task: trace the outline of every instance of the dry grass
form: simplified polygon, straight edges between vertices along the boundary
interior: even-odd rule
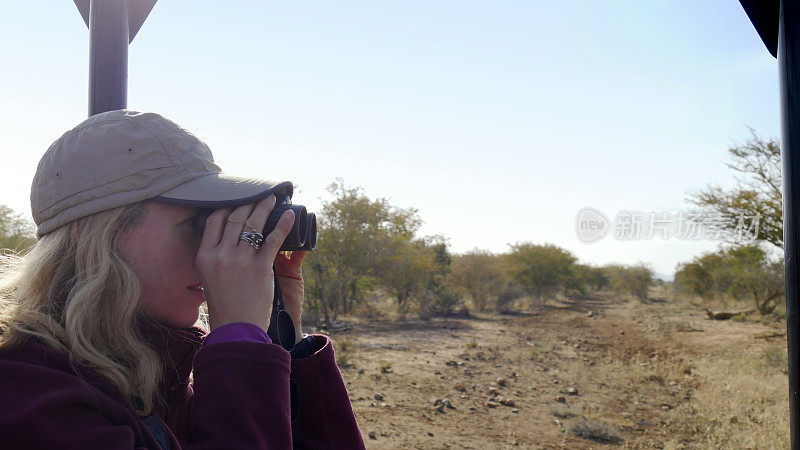
[[[747,352],[740,358],[702,358],[698,363],[698,372],[703,382],[697,390],[693,404],[697,419],[696,427],[702,429],[709,444],[722,447],[737,448],[789,448],[788,393],[788,379],[783,370],[786,359],[777,360],[775,354],[784,354],[778,343],[774,348]]]
[[[659,364],[655,364],[651,370],[667,383],[676,383],[682,387],[688,386],[686,401],[680,403],[670,413],[671,426],[684,431],[686,435],[703,436],[703,444],[716,448],[767,449],[781,449],[789,447],[787,356],[785,338],[765,340],[754,337],[769,331],[763,324],[771,322],[763,317],[747,318],[743,320],[719,322],[688,316],[687,311],[692,309],[687,303],[678,302],[661,308],[659,320],[682,325],[675,327],[663,327],[668,336],[673,336],[677,347]],[[686,372],[672,369],[672,363],[682,357],[688,360]],[[704,333],[680,332],[704,328]]]
[[[582,389],[582,409],[557,405],[550,408],[550,415],[570,421],[569,428],[571,434],[603,442],[605,426],[625,437],[625,445],[634,448],[697,448],[727,448],[748,449],[789,448],[787,359],[785,339],[755,339],[772,329],[752,321],[707,321],[701,312],[682,304],[642,304],[632,303],[624,307],[632,321],[615,323],[608,329],[597,328],[595,345],[580,344],[598,357],[590,372],[561,378],[565,386],[573,383],[594,387],[590,390]],[[562,373],[570,367],[562,364]],[[531,352],[531,359],[539,357]]]

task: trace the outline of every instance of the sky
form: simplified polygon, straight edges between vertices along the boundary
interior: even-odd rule
[[[325,188],[339,176],[348,186],[360,186],[370,198],[385,197],[395,206],[416,208],[423,222],[420,235],[444,234],[453,252],[461,253],[476,248],[505,253],[516,242],[550,243],[568,250],[586,264],[649,264],[657,273],[671,275],[677,264],[718,247],[718,239],[682,239],[672,236],[618,238],[610,221],[627,210],[674,215],[691,207],[686,196],[712,183],[727,187],[735,185],[734,175],[725,165],[728,147],[746,142],[752,128],[763,138],[780,138],[777,62],[767,51],[738,2],[734,1],[476,1],[251,1],[225,2],[175,0],[158,2],[129,48],[128,109],[161,113],[207,142],[225,173],[295,182],[294,201],[316,211],[329,196]],[[72,0],[44,0],[36,2],[3,2],[0,29],[0,143],[5,169],[0,181],[0,202],[30,218],[29,188],[39,159],[52,142],[88,116],[88,30]],[[583,242],[576,230],[577,214],[588,206],[609,218],[610,233],[594,243]]]

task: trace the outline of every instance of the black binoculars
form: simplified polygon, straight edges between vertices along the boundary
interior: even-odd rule
[[[267,220],[264,229],[261,234],[266,236],[273,231],[282,214],[287,210],[291,209],[294,213],[295,219],[292,228],[283,243],[280,249],[282,251],[312,251],[315,249],[317,233],[316,217],[314,213],[308,213],[304,205],[292,205],[287,197],[285,200],[274,207]]]
[[[278,198],[276,204],[271,212],[261,233],[264,237],[273,231],[282,214],[290,208],[294,213],[295,218],[292,228],[281,246],[280,251],[313,251],[316,245],[317,233],[316,217],[314,213],[308,213],[305,206],[292,204],[289,196],[282,199]],[[198,216],[200,231],[203,231],[207,217],[213,212],[213,209],[206,209]]]

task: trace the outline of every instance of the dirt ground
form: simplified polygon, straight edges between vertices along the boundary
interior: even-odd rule
[[[330,335],[367,448],[607,448],[788,448],[788,404],[784,340],[782,324],[766,325],[749,321],[709,321],[701,310],[662,303],[612,303],[601,300],[564,301],[530,313],[507,315],[482,314],[469,318],[439,318],[404,322],[346,319],[347,329],[322,331]]]

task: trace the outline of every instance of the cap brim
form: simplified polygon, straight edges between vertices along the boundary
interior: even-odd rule
[[[188,207],[213,208],[234,207],[256,202],[274,193],[280,202],[281,196],[291,198],[293,191],[293,186],[290,181],[276,182],[260,179],[233,176],[222,173],[217,173],[195,179],[169,190],[154,198],[157,202]]]

